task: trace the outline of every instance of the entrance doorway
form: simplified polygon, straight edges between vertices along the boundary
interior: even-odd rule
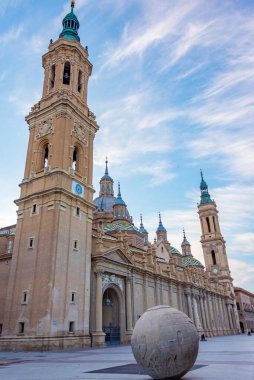
[[[103,332],[106,334],[105,339],[106,344],[110,345],[113,344],[120,344],[120,305],[119,298],[115,290],[111,288],[105,290],[103,297]]]

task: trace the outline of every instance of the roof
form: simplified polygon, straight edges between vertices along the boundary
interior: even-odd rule
[[[200,267],[204,268],[203,264],[199,261],[193,257],[191,256],[187,257],[183,257],[182,259],[182,262],[184,266],[189,266]]]
[[[104,226],[104,231],[107,232],[113,232],[118,230],[127,231],[134,230],[139,232],[138,228],[136,227],[131,223],[123,221],[119,221],[121,222],[116,222],[110,223]]]

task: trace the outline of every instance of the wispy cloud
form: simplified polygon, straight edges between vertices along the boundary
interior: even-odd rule
[[[18,39],[20,36],[23,30],[23,26],[22,24],[16,27],[13,27],[8,30],[4,33],[0,35],[0,46],[2,46],[2,47],[13,41]]]

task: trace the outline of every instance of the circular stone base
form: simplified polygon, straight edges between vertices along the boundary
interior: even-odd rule
[[[155,379],[168,379],[175,380],[179,379],[191,369],[195,362],[198,353],[199,343],[199,335],[195,326],[189,317],[185,313],[166,305],[149,308],[140,318],[137,322],[134,329],[131,341],[132,351],[137,362],[144,370],[150,376]]]

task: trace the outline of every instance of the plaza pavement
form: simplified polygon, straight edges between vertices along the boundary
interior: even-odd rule
[[[126,365],[135,363],[130,346],[115,346],[111,347],[98,349],[88,349],[84,350],[80,349],[64,351],[50,352],[0,352],[0,380],[54,380],[97,379],[142,380],[151,380],[150,376],[144,375],[101,373],[87,373],[91,371]],[[242,335],[209,338],[206,342],[200,342],[199,354],[195,366],[201,366],[189,372],[182,379],[187,380],[254,380],[254,333],[252,336]]]

